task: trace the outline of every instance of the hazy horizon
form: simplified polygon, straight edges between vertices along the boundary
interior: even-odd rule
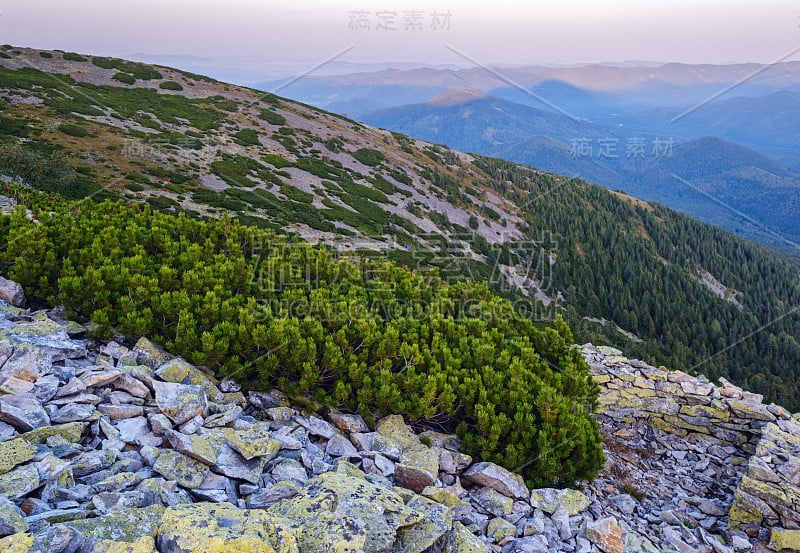
[[[139,54],[154,56],[192,56],[218,64],[259,65],[266,73],[297,72],[335,57],[338,62],[357,64],[417,64],[468,67],[473,64],[448,46],[485,65],[569,65],[647,60],[652,63],[772,63],[800,47],[800,5],[791,0],[771,0],[755,4],[740,0],[729,2],[713,0],[696,4],[685,0],[641,3],[630,0],[614,0],[601,5],[585,0],[572,0],[556,5],[499,0],[488,7],[476,0],[437,4],[430,8],[405,1],[299,1],[289,6],[270,1],[232,0],[224,4],[201,0],[141,1],[130,5],[91,0],[54,3],[46,0],[6,0],[0,18],[5,43],[36,48],[59,49],[122,57]],[[800,58],[796,53],[785,61]]]

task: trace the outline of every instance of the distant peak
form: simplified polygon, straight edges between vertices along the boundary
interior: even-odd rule
[[[427,104],[443,106],[453,106],[467,103],[488,97],[486,94],[470,89],[452,89],[441,93],[433,97],[426,101]]]

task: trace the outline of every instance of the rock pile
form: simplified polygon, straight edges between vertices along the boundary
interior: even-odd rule
[[[752,550],[754,543],[745,531],[731,530],[727,512],[748,462],[740,448],[720,438],[720,443],[701,442],[694,432],[681,435],[650,426],[639,416],[600,415],[607,438],[608,469],[584,490],[528,489],[521,477],[489,462],[477,462],[460,451],[456,437],[429,431],[418,434],[398,416],[383,417],[371,429],[360,416],[336,412],[304,413],[292,407],[280,392],[244,394],[232,381],[222,381],[142,338],[130,349],[114,342],[98,344],[82,339],[85,329],[65,319],[59,310],[31,313],[0,302],[0,551],[19,553],[172,553],[209,552],[346,553],[350,552],[539,553],[731,552]],[[597,349],[586,348],[595,376],[652,369],[615,361]],[[783,478],[782,457],[771,448],[773,459],[761,461]],[[791,543],[789,534],[774,534],[781,544]],[[791,422],[781,415],[775,424]]]
[[[761,396],[744,391],[723,379],[721,387],[713,385],[704,378],[650,366],[640,361],[626,359],[617,349],[585,345],[583,350],[593,376],[601,388],[597,417],[601,423],[608,460],[604,474],[589,487],[602,495],[602,488],[624,488],[642,501],[632,503],[605,496],[608,501],[634,513],[626,520],[663,548],[665,543],[682,551],[697,551],[702,544],[713,545],[715,551],[723,551],[710,540],[719,539],[737,549],[767,551],[800,550],[800,426],[798,417],[773,404],[764,406]]]

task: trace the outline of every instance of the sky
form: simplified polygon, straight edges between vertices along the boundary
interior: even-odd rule
[[[217,63],[248,64],[294,71],[330,62],[406,62],[468,66],[465,56],[481,63],[508,64],[566,64],[634,60],[695,63],[773,62],[800,46],[800,0],[531,0],[416,0],[296,0],[280,2],[263,0],[0,0],[0,43],[123,57],[136,53],[212,58]],[[800,53],[786,59],[800,59]]]

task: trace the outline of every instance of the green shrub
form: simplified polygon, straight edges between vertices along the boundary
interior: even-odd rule
[[[84,128],[77,125],[64,123],[60,123],[58,126],[58,130],[62,132],[71,136],[80,137],[84,137],[90,134],[88,130]]]
[[[302,190],[294,186],[287,184],[280,187],[280,192],[288,198],[297,202],[310,203],[313,201],[313,195]]]
[[[22,137],[27,136],[31,129],[24,120],[16,119],[12,118],[0,117],[0,135]]]
[[[137,79],[133,75],[126,73],[121,72],[117,72],[112,76],[112,80],[113,79],[128,85],[133,85]]]
[[[176,207],[179,205],[176,201],[168,197],[164,196],[152,196],[147,198],[147,203],[158,209],[163,210],[167,210],[171,208]]]
[[[385,156],[379,151],[367,148],[362,148],[357,150],[352,154],[355,159],[368,166],[376,166],[385,161]]]
[[[281,126],[286,124],[286,119],[282,116],[270,110],[265,110],[260,111],[259,118],[266,121],[272,125]]]
[[[440,430],[457,431],[468,453],[522,472],[533,486],[566,485],[594,476],[603,463],[598,426],[589,414],[598,391],[565,323],[558,320],[553,328],[543,328],[515,312],[511,304],[491,294],[485,285],[463,282],[449,283],[434,274],[416,274],[385,261],[339,259],[330,250],[287,239],[228,220],[202,220],[155,212],[145,206],[84,202],[70,207],[71,217],[50,217],[44,207],[37,209],[40,224],[20,216],[0,218],[0,261],[33,299],[66,306],[73,316],[94,320],[104,332],[136,337],[144,334],[191,361],[214,369],[220,376],[234,375],[249,386],[265,390],[277,386],[291,395],[308,394],[329,405],[371,416],[399,413],[418,426],[433,421]]]
[[[40,57],[45,58],[53,58],[53,56],[50,52],[40,51],[39,53]]]
[[[294,164],[281,156],[276,154],[267,154],[262,156],[262,160],[274,166],[275,168],[279,169],[287,167],[292,167]]]
[[[84,62],[88,61],[88,59],[76,53],[68,52],[67,52],[63,54],[63,59],[69,61]]]
[[[237,132],[233,135],[237,140],[238,143],[242,145],[260,145],[259,136],[257,132],[254,129],[246,128]]]
[[[181,91],[184,89],[182,85],[176,82],[172,81],[166,81],[159,84],[159,88],[164,90]]]

